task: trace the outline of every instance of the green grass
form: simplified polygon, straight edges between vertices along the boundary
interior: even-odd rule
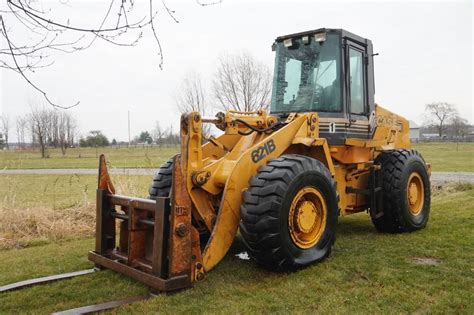
[[[448,172],[446,171],[455,172],[474,172],[474,143],[458,143],[447,142],[443,143],[422,143],[414,144],[413,147],[421,153],[427,163],[431,163],[432,167],[432,171],[437,172]]]
[[[226,258],[201,282],[197,283],[194,288],[170,295],[161,295],[150,300],[119,308],[118,313],[250,313],[421,313],[459,313],[472,314],[474,310],[474,254],[472,248],[474,241],[474,191],[473,185],[459,184],[437,192],[433,198],[430,220],[426,229],[413,233],[393,235],[376,233],[367,214],[359,214],[341,218],[338,225],[337,238],[332,255],[324,262],[294,273],[275,273],[266,271],[258,267],[252,262],[238,259],[234,256],[245,249],[238,237]],[[0,313],[46,313],[145,293],[147,289],[143,285],[110,271],[103,271],[98,273],[8,293],[0,294]],[[28,278],[88,268],[92,266],[86,259],[86,252],[93,247],[93,238],[78,240],[25,248],[0,251],[0,285]],[[436,258],[440,263],[436,266],[415,264],[416,257]]]
[[[59,149],[48,149],[49,158],[41,158],[39,151],[35,150],[0,150],[0,169],[4,168],[9,169],[48,169],[71,168],[98,168],[98,157],[101,153],[105,154],[112,167],[143,168],[157,168],[178,151],[178,146],[172,146],[170,147],[164,146],[162,148],[156,147],[133,147],[129,148],[125,147],[119,148],[106,147],[94,148],[74,148],[68,149],[64,157]]]
[[[59,149],[53,149],[49,150],[50,157],[46,159],[41,159],[38,151],[0,151],[0,168],[6,168],[10,169],[21,168],[29,169],[50,168],[97,168],[98,164],[98,154],[105,153],[112,167],[143,168],[157,168],[170,157],[179,151],[178,147],[148,148],[139,147],[135,148],[129,148],[88,148],[76,148],[68,150],[66,156],[63,157]],[[433,171],[459,171],[474,172],[474,143],[447,143],[420,143],[412,145],[421,153],[427,162],[432,164]]]

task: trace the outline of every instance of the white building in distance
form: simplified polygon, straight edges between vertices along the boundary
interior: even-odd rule
[[[420,138],[420,126],[413,121],[409,120],[410,136],[410,140],[413,141],[418,141]]]

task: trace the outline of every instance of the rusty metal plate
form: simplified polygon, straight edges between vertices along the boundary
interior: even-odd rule
[[[192,252],[191,229],[192,229],[191,220],[192,203],[186,187],[186,179],[182,171],[179,156],[175,156],[173,166],[171,201],[170,232],[169,265],[170,276],[181,275],[188,275],[191,279],[191,260]]]

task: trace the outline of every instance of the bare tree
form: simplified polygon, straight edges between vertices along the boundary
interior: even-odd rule
[[[192,111],[201,113],[201,115],[205,116],[209,115],[212,110],[206,103],[206,94],[201,75],[193,72],[194,73],[187,74],[184,78],[175,97],[176,106],[181,113],[192,112]],[[202,131],[205,138],[210,134],[211,128],[210,124],[204,124]]]
[[[7,149],[9,148],[9,139],[10,121],[9,116],[6,114],[4,114],[0,116],[0,130],[4,137],[4,143]]]
[[[432,125],[436,127],[440,138],[441,138],[446,127],[445,125],[448,121],[457,114],[457,110],[455,106],[451,104],[444,102],[436,102],[438,103],[433,103],[425,105],[425,111],[427,115],[426,118],[426,123]]]
[[[70,147],[75,145],[75,140],[77,136],[78,132],[78,125],[77,120],[73,117],[71,115],[70,119],[67,119],[66,122],[66,137],[67,143]]]
[[[48,145],[53,147],[56,148],[59,146],[59,121],[60,117],[59,112],[55,111],[49,111],[49,125],[47,129],[48,131],[47,141]]]
[[[206,109],[204,102],[205,102],[205,94],[200,74],[196,73],[190,73],[185,76],[179,88],[177,95],[175,96],[175,100],[178,110],[182,113],[194,111],[199,112],[205,115]]]
[[[468,134],[469,130],[469,125],[467,120],[463,118],[459,115],[454,115],[450,120],[450,126],[453,132],[453,134],[459,137],[463,137]]]
[[[67,149],[74,144],[74,141],[77,125],[76,119],[72,115],[70,112],[61,111],[61,112],[57,111],[53,113],[55,113],[57,118],[57,127],[58,143],[60,147],[63,157],[66,153]]]
[[[77,131],[77,122],[71,113],[63,110],[54,110],[42,107],[43,108],[32,107],[29,117],[30,128],[32,135],[32,141],[39,145],[42,158],[47,157],[47,149],[49,146],[56,147],[60,147],[63,157],[66,153],[67,149],[73,144]]]
[[[47,152],[48,136],[50,133],[51,119],[52,111],[44,108],[32,108],[29,116],[30,120],[32,135],[39,146],[42,158],[47,158]]]
[[[32,148],[36,148],[38,145],[37,137],[36,136],[34,130],[35,129],[33,121],[30,113],[27,117],[28,123],[28,127],[29,133],[31,137],[31,142]]]
[[[52,52],[72,53],[88,49],[98,40],[117,46],[136,46],[144,34],[147,30],[156,43],[159,60],[158,67],[162,69],[164,60],[162,46],[156,31],[155,22],[158,12],[153,0],[146,2],[140,2],[132,0],[110,1],[98,18],[98,23],[83,26],[80,21],[71,21],[67,13],[58,11],[58,6],[64,5],[63,11],[73,10],[67,0],[58,4],[29,0],[6,0],[0,11],[0,68],[11,70],[17,73],[34,89],[41,94],[50,105],[57,108],[68,108],[78,105],[79,101],[67,106],[60,105],[51,99],[47,93],[36,83],[30,77],[30,73],[40,68],[46,67],[52,64],[50,57]],[[175,12],[162,0],[160,6],[174,22],[179,23]],[[197,5],[204,6],[220,3],[221,2],[204,2],[196,1]]]
[[[213,85],[214,94],[220,106],[225,110],[249,111],[266,110],[269,104],[271,92],[271,74],[269,68],[264,64],[258,61],[248,53],[244,53],[236,55],[225,55],[220,58],[216,74],[214,78]]]
[[[27,118],[20,116],[16,118],[16,131],[18,142],[19,147],[22,148],[24,147],[25,143],[25,134],[27,129],[27,125],[28,121]]]
[[[180,138],[179,134],[175,134],[173,130],[173,125],[171,124],[169,128],[170,129],[167,129],[168,134],[167,137],[166,141],[168,145],[169,146],[179,144],[180,140]]]
[[[155,127],[152,131],[152,135],[153,141],[161,147],[163,145],[163,141],[165,137],[167,131],[162,129],[159,122],[157,121],[156,120]]]

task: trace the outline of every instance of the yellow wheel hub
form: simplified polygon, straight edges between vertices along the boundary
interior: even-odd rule
[[[424,188],[422,179],[419,173],[413,172],[409,177],[407,184],[407,196],[408,206],[410,213],[414,215],[418,215],[422,211],[424,202]]]
[[[326,202],[319,190],[313,187],[305,187],[299,191],[293,199],[289,211],[288,226],[291,238],[298,247],[305,249],[312,247],[319,241],[325,229],[326,224],[327,210]]]
[[[313,203],[305,200],[297,210],[297,214],[298,226],[300,230],[306,233],[309,233],[316,223],[316,211],[317,211]]]

